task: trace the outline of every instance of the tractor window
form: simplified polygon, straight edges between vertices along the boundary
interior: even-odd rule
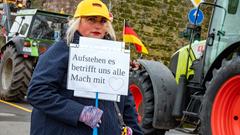
[[[63,30],[63,26],[67,21],[67,19],[50,16],[44,15],[36,15],[35,19],[33,23],[30,35],[31,38],[44,39],[54,40],[58,40],[61,36],[61,31]]]
[[[20,17],[16,17],[16,18],[11,28],[9,35],[11,37],[15,34],[17,33],[19,26],[20,28],[20,23],[22,19]]]
[[[238,8],[239,0],[229,0],[228,7],[228,13],[231,14],[236,14]]]
[[[19,34],[24,35],[25,35],[28,29],[29,25],[30,24],[24,23],[22,26],[20,31]]]
[[[20,23],[21,26],[20,27],[18,30],[19,36],[24,37],[26,37],[29,30],[29,26],[31,22],[32,18],[32,16],[22,16],[21,19],[22,19]]]
[[[32,17],[33,16],[24,16],[24,19],[23,16],[17,16],[11,28],[9,35],[11,37],[18,32],[20,34],[18,35],[22,37],[26,37],[26,36],[28,32],[30,23],[31,23]],[[25,26],[28,25],[28,27]]]

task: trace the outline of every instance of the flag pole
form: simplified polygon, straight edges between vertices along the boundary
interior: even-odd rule
[[[122,34],[123,38],[123,42],[124,42],[124,38],[125,30],[125,23],[126,23],[124,18],[123,22],[124,20],[123,25],[123,33]]]
[[[98,102],[99,98],[98,100],[99,93],[97,91],[96,93],[95,106],[97,109],[98,107]],[[93,130],[93,135],[98,135],[98,128],[96,126]]]
[[[122,34],[123,38],[123,42],[126,42],[124,40],[125,30],[126,24],[126,20],[124,18],[123,22],[124,20],[123,25],[123,33]],[[125,44],[125,47],[128,47],[126,49],[130,50],[130,45],[126,46]]]

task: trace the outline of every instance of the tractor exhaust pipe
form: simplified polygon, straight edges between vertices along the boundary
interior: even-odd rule
[[[0,25],[4,26],[8,34],[10,31],[10,29],[12,25],[11,18],[11,13],[10,8],[8,4],[4,3],[3,6],[4,16],[3,14],[4,19],[2,23],[1,21],[2,24]]]
[[[179,79],[179,83],[177,88],[177,92],[175,102],[173,107],[172,116],[176,117],[177,118],[182,117],[183,113],[182,111],[184,107],[186,96],[185,97],[187,89],[186,84],[187,84],[187,80],[185,75],[181,75]]]

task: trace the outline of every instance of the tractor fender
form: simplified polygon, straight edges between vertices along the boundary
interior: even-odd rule
[[[168,129],[175,128],[176,122],[173,116],[172,115],[173,106],[174,106],[176,92],[177,88],[177,84],[174,77],[172,73],[168,68],[168,67],[163,64],[160,62],[145,60],[138,60],[141,65],[145,68],[150,77],[152,83],[154,96],[154,107],[153,126],[154,128],[163,129]]]
[[[16,37],[14,38],[13,38],[6,43],[1,49],[1,53],[2,52],[5,50],[6,46],[11,45],[15,47],[17,51],[17,54],[21,54],[22,52],[24,41],[24,39],[22,38]]]

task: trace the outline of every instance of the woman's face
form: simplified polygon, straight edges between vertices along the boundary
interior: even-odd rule
[[[84,17],[81,17],[81,21],[79,27],[78,26],[78,31],[80,32],[82,36],[87,37],[97,38],[102,39],[106,33],[107,31],[107,19],[103,17],[99,16],[88,16]]]

